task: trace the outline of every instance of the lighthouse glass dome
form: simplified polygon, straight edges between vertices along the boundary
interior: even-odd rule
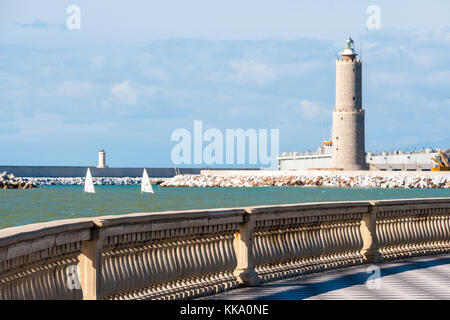
[[[348,39],[346,40],[344,49],[350,49],[354,50],[354,44],[353,40],[349,37],[350,38],[346,38]]]
[[[356,56],[354,49],[354,44],[353,40],[349,37],[348,37],[345,42],[345,47],[344,45],[343,52],[340,54],[343,56]]]

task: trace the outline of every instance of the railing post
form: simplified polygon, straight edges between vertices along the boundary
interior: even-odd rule
[[[237,278],[239,282],[242,286],[257,286],[260,282],[258,275],[254,268],[253,253],[253,235],[255,223],[252,218],[251,214],[245,213],[243,217],[243,223],[240,224],[239,229],[235,236],[235,246],[234,244],[237,260],[237,265],[234,274]]]
[[[376,203],[370,202],[367,213],[363,213],[360,229],[361,234],[363,242],[363,247],[361,253],[365,259],[369,263],[379,263],[382,259],[380,253],[378,249],[378,245],[376,233],[376,214],[375,210]]]
[[[99,233],[97,228],[94,228],[91,234],[91,240],[82,242],[82,246],[81,253],[78,257],[79,261],[78,265],[80,273],[79,278],[84,300],[100,300],[102,297],[101,283],[102,267],[102,253],[103,239],[100,239],[98,235]]]

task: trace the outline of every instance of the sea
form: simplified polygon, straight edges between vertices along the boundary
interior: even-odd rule
[[[224,208],[263,205],[288,204],[315,202],[370,200],[418,198],[450,197],[450,189],[403,189],[371,188],[365,189],[347,188],[303,187],[253,187],[231,188],[171,188],[154,186],[155,194],[140,193],[140,186],[96,186],[96,194],[83,193],[83,186],[50,186],[37,189],[16,190],[12,189],[0,190],[0,229],[9,227],[54,220],[107,215],[116,215],[141,212],[157,212],[173,210]]]

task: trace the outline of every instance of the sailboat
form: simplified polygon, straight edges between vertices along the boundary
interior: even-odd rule
[[[141,185],[141,192],[150,193],[154,193],[148,174],[145,168],[144,168]]]
[[[85,183],[84,192],[89,193],[95,193],[95,190],[91,173],[89,168],[88,167],[85,179]]]

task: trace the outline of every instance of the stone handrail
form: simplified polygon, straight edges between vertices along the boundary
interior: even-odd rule
[[[91,239],[91,230],[95,223],[87,219],[70,219],[9,228],[0,230],[0,299],[81,299],[83,295],[81,289],[67,286],[68,271],[72,265],[76,265],[84,243]]]
[[[411,256],[450,252],[450,198],[394,200],[314,203],[205,210],[134,214],[63,220],[16,227],[0,230],[0,299],[180,299],[212,294],[240,286],[254,286],[261,282],[364,263],[374,263]]]

